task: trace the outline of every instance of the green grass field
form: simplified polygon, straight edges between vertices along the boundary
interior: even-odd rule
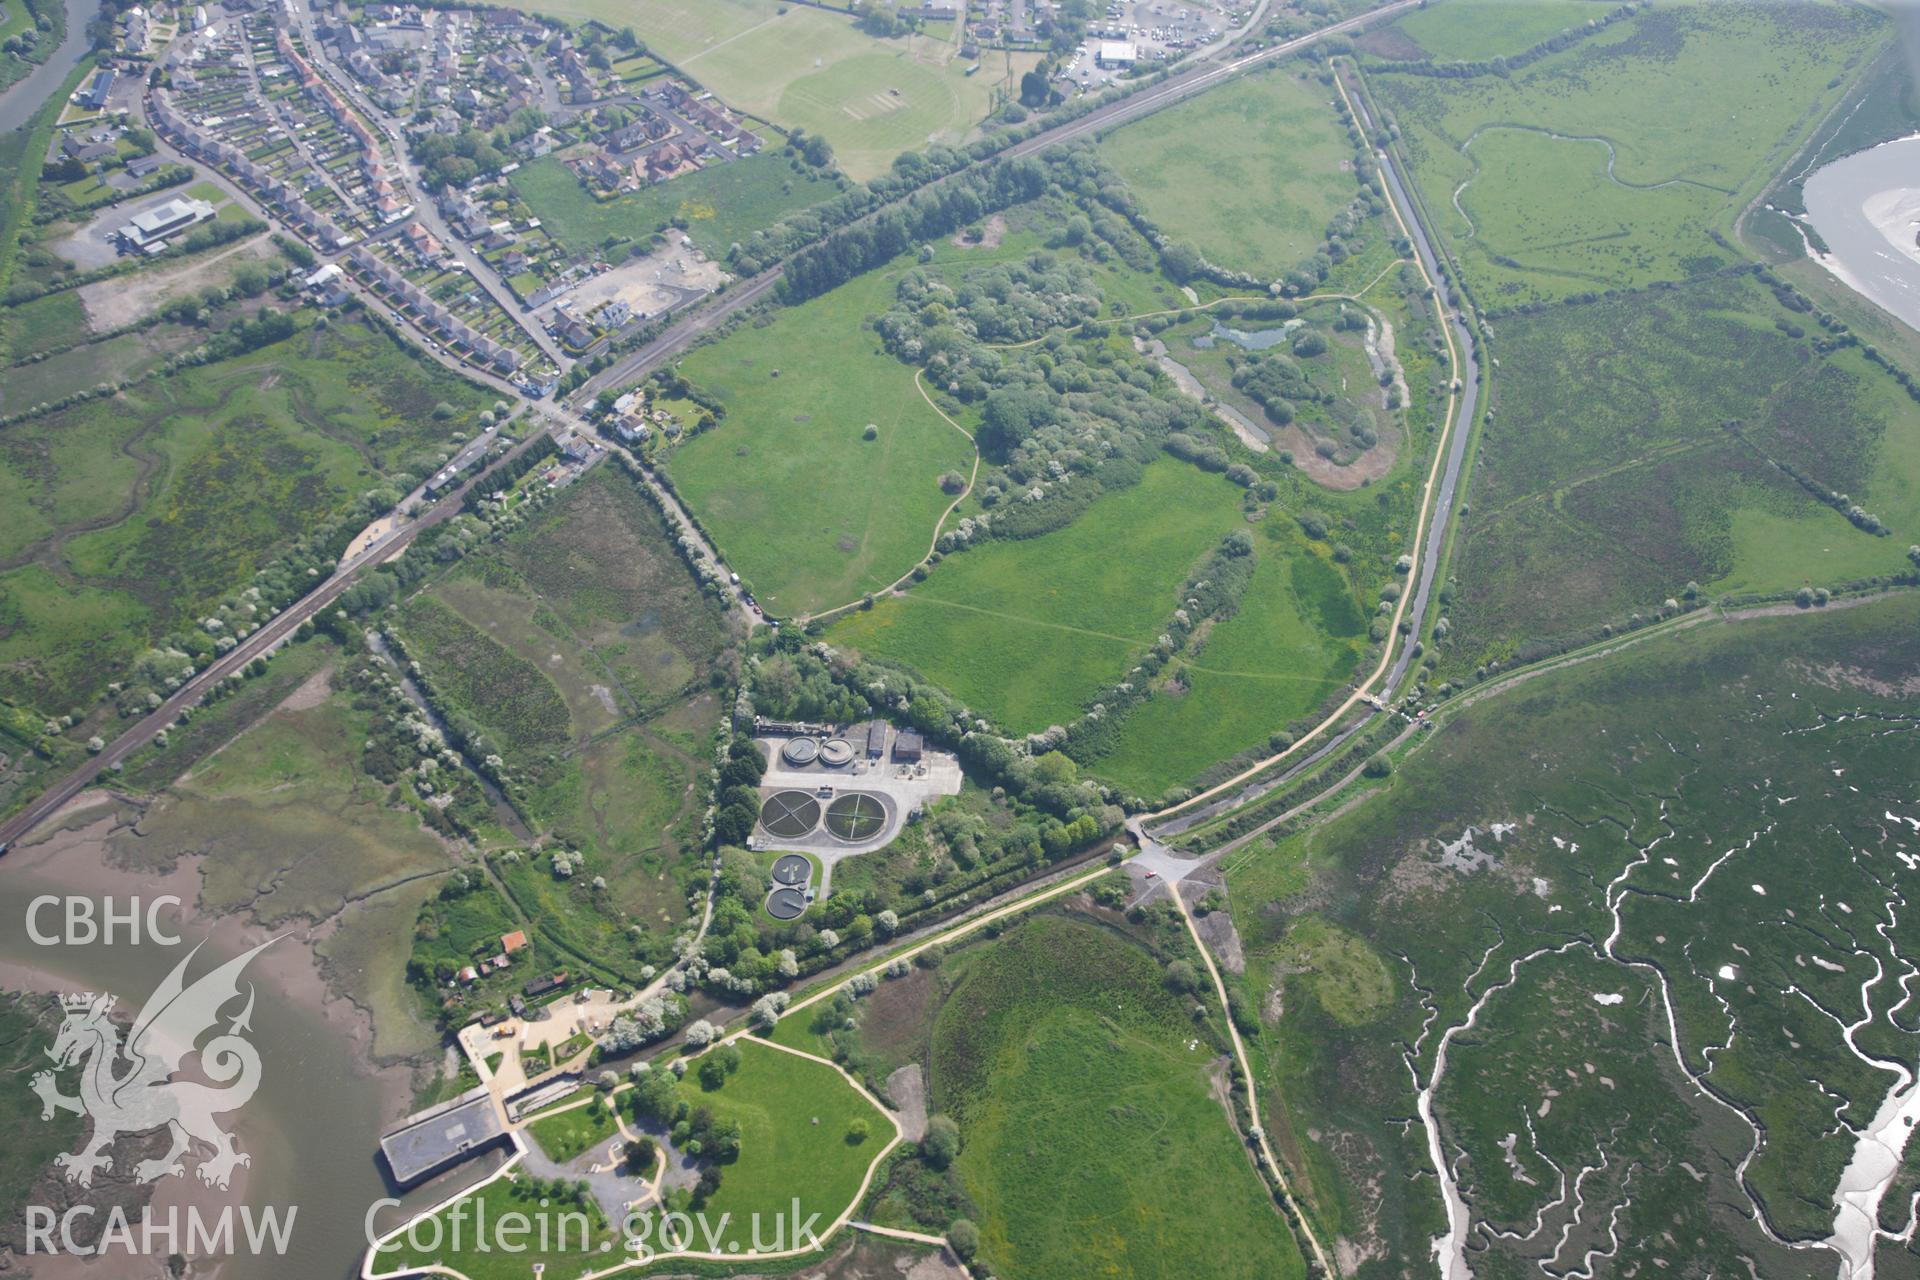
[[[975,955],[939,1011],[933,1032],[930,1080],[933,1107],[958,1119],[965,1142],[956,1166],[980,1210],[981,1258],[998,1275],[1012,1278],[1107,1274],[1137,1276],[1298,1277],[1305,1263],[1208,1085],[1216,1050],[1182,998],[1166,988],[1160,965],[1141,949],[1093,925],[1044,916],[1028,921]]]
[[[1604,138],[1572,139],[1521,128],[1491,126],[1463,147],[1476,167],[1473,176],[1455,193],[1455,206],[1471,224],[1469,239],[1506,258],[1540,265],[1539,273],[1578,288],[1630,287],[1658,280],[1682,279],[1723,261],[1698,239],[1727,200],[1727,192],[1686,180],[1663,181],[1646,187],[1627,186],[1606,172],[1612,154]],[[1552,191],[1553,199],[1515,198],[1524,191]]]
[[[763,1242],[771,1237],[776,1219],[791,1214],[797,1198],[800,1218],[818,1212],[821,1226],[831,1222],[853,1201],[867,1170],[894,1132],[892,1121],[829,1065],[799,1057],[748,1039],[739,1042],[742,1063],[719,1090],[706,1091],[691,1072],[681,1085],[682,1096],[693,1106],[709,1108],[719,1120],[739,1123],[742,1145],[738,1160],[722,1166],[723,1183],[702,1211],[719,1232],[720,1249],[753,1247],[753,1222],[761,1221]],[[868,1135],[859,1143],[848,1139],[855,1122],[865,1123]]]
[[[1354,151],[1333,107],[1334,90],[1292,67],[1287,71],[1243,77],[1102,138],[1099,155],[1126,180],[1148,218],[1175,238],[1192,244],[1211,261],[1228,268],[1278,276],[1314,252],[1322,242],[1330,219],[1350,203],[1357,190],[1350,168]]]
[[[1434,1103],[1473,1223],[1475,1274],[1520,1274],[1551,1253],[1559,1227],[1529,1238],[1537,1213],[1558,1224],[1556,1168],[1596,1166],[1584,1181],[1585,1221],[1611,1225],[1617,1270],[1723,1273],[1751,1262],[1759,1275],[1804,1273],[1807,1259],[1770,1243],[1754,1226],[1749,1190],[1783,1236],[1822,1240],[1831,1229],[1833,1193],[1859,1127],[1879,1106],[1893,1080],[1858,1056],[1826,1009],[1848,1008],[1875,1055],[1905,1061],[1917,1038],[1891,1011],[1901,994],[1871,980],[1912,953],[1913,931],[1890,918],[1863,932],[1846,923],[1873,911],[1886,863],[1869,849],[1912,845],[1911,829],[1884,816],[1915,813],[1914,750],[1908,735],[1885,731],[1913,715],[1911,638],[1920,607],[1910,597],[1839,611],[1708,621],[1585,666],[1541,676],[1449,718],[1382,783],[1319,828],[1227,861],[1231,909],[1249,960],[1239,997],[1265,1024],[1254,1044],[1267,1085],[1269,1125],[1290,1162],[1307,1171],[1327,1229],[1384,1257],[1422,1253],[1443,1222],[1421,1125],[1396,1121],[1414,1114],[1413,1070],[1428,1080],[1441,1038],[1490,990],[1472,1029],[1455,1033]],[[1676,1066],[1675,1049],[1691,1073],[1708,1073],[1717,1103]],[[1756,1150],[1753,1130],[1729,1106],[1747,1110],[1766,1130]],[[1912,1260],[1896,1248],[1880,1254],[1883,1267]]]
[[[826,200],[839,192],[836,184],[803,164],[798,170],[777,148],[736,162],[715,165],[646,189],[597,201],[559,159],[545,156],[524,166],[512,176],[511,183],[550,234],[575,252],[586,252],[614,237],[639,241],[681,218],[694,245],[711,258],[723,258],[732,244],[787,213]]]
[[[666,465],[677,489],[769,611],[784,616],[812,613],[844,604],[896,580],[927,554],[936,520],[951,500],[937,485],[941,473],[971,469],[972,444],[938,415],[916,389],[911,369],[881,352],[860,319],[885,309],[894,287],[886,272],[875,272],[778,316],[764,328],[742,328],[720,342],[695,350],[680,365],[685,377],[726,404],[726,421],[676,448]],[[862,438],[869,422],[880,430],[873,442]]]
[[[93,333],[77,291],[63,290],[6,310],[3,315],[9,358],[16,361],[59,347],[86,340]],[[30,406],[30,402],[9,410],[15,412]]]
[[[1419,49],[1395,49],[1395,56],[1427,57],[1439,61],[1476,60],[1515,55],[1570,28],[1577,27],[1618,7],[1607,0],[1439,0],[1405,14],[1391,28],[1415,43]]]
[[[7,370],[0,392],[0,412],[21,412],[71,393],[75,388],[89,386],[101,381],[117,381],[141,378],[163,364],[166,359],[203,341],[206,333],[192,327],[164,323],[102,341],[85,343],[59,354]]]
[[[959,143],[987,116],[995,86],[1016,83],[1038,56],[986,51],[981,71],[969,77],[949,34],[880,39],[861,31],[848,15],[768,0],[648,0],[637,5],[606,0],[530,0],[521,6],[563,16],[602,19],[615,27],[632,26],[648,45],[734,106],[785,126],[823,135],[833,144],[840,166],[859,181],[884,171],[901,151],[922,150],[931,142]]]
[[[850,1206],[869,1167],[894,1131],[891,1121],[831,1067],[749,1040],[740,1042],[741,1064],[720,1089],[707,1092],[690,1076],[681,1087],[687,1101],[741,1127],[739,1159],[722,1165],[722,1184],[696,1217],[691,1248],[727,1251],[776,1248],[775,1237],[793,1242],[795,1201],[801,1223],[817,1213],[813,1228],[820,1232]],[[545,1251],[510,1252],[410,1246],[403,1238],[381,1260],[382,1271],[397,1270],[404,1263],[435,1262],[455,1267],[473,1280],[507,1280],[526,1276],[531,1265],[544,1262],[547,1275],[573,1275],[610,1266],[608,1253],[625,1250],[597,1209],[572,1226],[565,1249],[557,1247],[563,1214],[579,1212],[571,1203],[542,1206],[519,1178],[494,1183],[466,1200],[466,1222],[475,1222],[473,1198],[484,1198],[489,1219],[514,1210],[549,1222],[551,1239]],[[637,1224],[652,1249],[665,1251],[649,1220]],[[860,1143],[847,1140],[856,1121],[866,1124],[869,1135]],[[535,1122],[536,1129],[564,1116]]]
[[[993,541],[943,560],[924,583],[841,620],[827,633],[832,643],[903,663],[1014,733],[1036,732],[1077,717],[1102,689],[1121,679],[1179,606],[1177,593],[1189,573],[1234,527],[1244,527],[1235,485],[1183,463],[1166,459],[1147,468],[1140,484],[1102,497],[1064,529],[1023,541]]]
[[[1837,95],[1847,65],[1881,47],[1892,35],[1889,23],[1868,10],[1832,4],[1756,6],[1704,0],[1647,9],[1512,75],[1462,79],[1395,75],[1389,63],[1374,64],[1368,83],[1399,126],[1427,207],[1484,306],[1497,307],[1700,274],[1731,260],[1707,235],[1742,204]],[[1425,39],[1471,47],[1500,10],[1452,1],[1418,13]]]
[[[554,1277],[577,1276],[612,1264],[623,1244],[618,1223],[610,1223],[589,1196],[586,1208],[570,1202],[555,1202],[546,1194],[550,1183],[518,1174],[492,1182],[437,1216],[440,1220],[392,1242],[373,1259],[380,1274],[404,1274],[407,1268],[439,1265],[454,1267],[469,1280],[525,1280],[537,1265]],[[520,1238],[487,1236],[485,1248],[475,1247],[476,1222],[499,1223],[510,1215],[517,1215],[529,1226]],[[467,1226],[456,1249],[451,1215],[457,1212]],[[495,1247],[501,1239],[515,1240],[516,1249]]]
[[[1260,563],[1236,614],[1215,627],[1195,656],[1171,666],[1185,692],[1165,690],[1132,712],[1114,750],[1091,764],[1092,771],[1148,797],[1192,780],[1214,765],[1265,741],[1275,730],[1308,713],[1350,678],[1368,639],[1365,606],[1339,566],[1307,547],[1291,517],[1278,513],[1255,527]]]
[[[616,1132],[613,1115],[604,1104],[590,1104],[538,1117],[527,1125],[527,1131],[548,1159],[561,1163],[569,1162],[612,1138]]]

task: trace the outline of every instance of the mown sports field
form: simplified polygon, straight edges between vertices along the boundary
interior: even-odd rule
[[[1004,95],[1017,92],[1019,76],[1036,64],[1039,55],[985,50],[973,75],[947,32],[882,39],[860,30],[850,14],[770,0],[644,0],[639,4],[594,0],[543,2],[522,7],[631,27],[651,48],[733,106],[785,127],[823,135],[833,144],[838,163],[851,178],[862,181],[884,171],[899,153],[964,142]]]

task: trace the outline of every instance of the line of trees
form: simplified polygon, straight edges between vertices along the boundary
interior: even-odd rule
[[[1644,5],[1629,3],[1584,24],[1564,31],[1514,55],[1470,61],[1438,61],[1431,59],[1401,62],[1381,60],[1373,69],[1386,72],[1444,78],[1469,78],[1487,75],[1507,76],[1595,34],[1613,23],[1631,16]]]
[[[1046,190],[1050,180],[1046,163],[1029,156],[1011,160],[998,160],[957,177],[936,188],[924,190],[862,222],[833,232],[820,242],[799,252],[787,265],[780,286],[781,299],[789,304],[815,297],[889,261],[924,241],[947,235],[978,219],[1038,197]]]

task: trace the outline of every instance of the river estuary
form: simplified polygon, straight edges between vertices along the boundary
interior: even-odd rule
[[[1813,255],[1844,283],[1913,328],[1920,329],[1920,173],[1920,136],[1879,145],[1826,165],[1807,179],[1804,191],[1809,220],[1827,247],[1827,253]]]
[[[406,1067],[374,1072],[365,1057],[368,1029],[360,1010],[328,994],[308,940],[297,930],[261,952],[241,978],[257,990],[248,1038],[261,1054],[261,1087],[243,1109],[221,1118],[251,1159],[228,1193],[202,1188],[193,1176],[165,1178],[157,1186],[154,1210],[217,1214],[229,1206],[297,1208],[287,1256],[235,1257],[218,1268],[219,1280],[342,1280],[358,1272],[368,1209],[390,1193],[378,1162],[378,1135],[395,1117],[409,1109]],[[104,819],[8,851],[0,867],[0,989],[50,992],[109,991],[119,998],[119,1012],[131,1016],[193,945],[205,943],[189,969],[189,981],[273,935],[235,917],[206,917],[195,912],[200,869],[188,860],[164,874],[120,869],[107,860],[111,821]],[[185,917],[166,916],[183,945],[42,946],[24,928],[29,904],[40,895],[126,901],[172,895],[187,902]],[[26,1259],[49,1280],[140,1280],[159,1272],[122,1254],[77,1265],[71,1260]],[[406,1198],[417,1206],[447,1195],[447,1186],[430,1184]],[[43,932],[59,917],[47,911],[39,918]],[[398,1220],[391,1212],[378,1220],[382,1230]],[[61,1077],[64,1090],[74,1090],[72,1072]],[[472,1168],[454,1176],[463,1182],[476,1176]]]

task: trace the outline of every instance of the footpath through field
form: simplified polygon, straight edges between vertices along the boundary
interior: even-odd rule
[[[937,549],[938,540],[948,518],[971,493],[976,482],[981,459],[973,434],[946,413],[927,391],[922,380],[922,371],[916,368],[913,377],[915,387],[926,404],[948,425],[968,440],[973,452],[973,462],[964,487],[935,521],[928,549],[914,566],[890,583],[871,594],[875,596],[887,595],[899,590]],[[815,621],[827,621],[864,604],[864,597],[794,619],[795,624],[803,626]]]

